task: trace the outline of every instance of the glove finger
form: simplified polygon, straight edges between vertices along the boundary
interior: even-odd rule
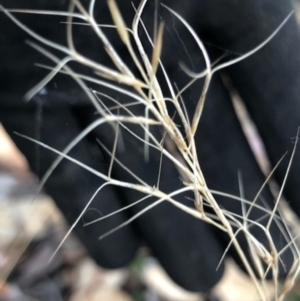
[[[37,97],[28,104],[17,98],[2,99],[0,114],[0,120],[16,144],[27,159],[33,171],[41,178],[53,162],[58,155],[22,138],[17,136],[13,132],[15,131],[36,139],[61,151],[81,130],[68,106],[61,99],[55,104],[45,97]],[[68,160],[64,159],[53,172],[45,185],[46,192],[51,195],[69,223],[73,224],[81,213],[89,200],[96,191],[105,181],[78,166]],[[76,233],[84,243],[90,253],[97,263],[104,267],[115,268],[128,264],[132,259],[138,247],[137,235],[129,228],[125,228],[117,232],[106,240],[99,241],[99,236],[129,218],[121,212],[113,219],[108,219],[103,222],[100,228],[96,223],[88,227],[83,227],[83,221],[80,220],[75,228]],[[92,202],[87,212],[83,218],[85,223],[101,215],[105,215],[120,209],[122,205],[119,201],[119,196],[112,186],[107,186],[100,191]],[[96,146],[90,144],[85,139],[71,151],[69,155],[100,172],[107,174],[107,163],[101,161],[101,156]]]
[[[241,63],[229,69],[230,74],[235,85],[245,102],[253,120],[255,121],[268,153],[271,162],[274,166],[281,156],[287,151],[291,154],[293,147],[293,139],[296,135],[300,123],[299,110],[299,101],[300,59],[299,53],[300,49],[300,42],[299,29],[296,23],[296,20],[292,19],[286,25],[271,42],[258,53]],[[284,192],[291,206],[299,216],[300,212],[300,206],[297,200],[300,196],[300,191],[298,181],[298,177],[300,166],[300,158],[299,151],[296,152],[285,187]],[[282,182],[287,170],[289,155],[276,171],[275,176],[280,186]],[[238,74],[243,74],[243,76],[238,76]]]
[[[143,243],[148,247],[174,281],[186,289],[193,291],[208,291],[218,282],[223,273],[223,265],[216,271],[217,266],[222,254],[222,250],[211,228],[205,223],[190,216],[167,202],[164,202],[143,214],[132,223],[132,227],[139,233]],[[117,147],[115,158],[148,185],[154,189],[158,188],[165,193],[170,193],[183,187],[182,182],[174,165],[171,161],[164,157],[160,169],[160,152],[150,148],[149,161],[145,163],[144,152],[144,143],[135,138],[120,126],[119,130],[123,143],[123,147]],[[105,147],[100,146],[107,162],[111,160],[111,156],[106,150],[112,150],[115,138],[114,132],[110,124],[94,130],[94,134]],[[132,189],[122,188],[116,188],[124,205],[129,205],[146,195]],[[114,161],[112,173],[112,177],[126,182],[141,184],[138,180],[125,170],[118,162]],[[129,211],[132,216],[137,214],[159,199],[152,197],[133,207]],[[193,207],[193,203],[185,197],[193,198],[192,194],[186,192],[174,197],[180,203]],[[92,108],[86,108],[85,112],[80,111],[81,120],[90,120],[94,113]],[[124,124],[133,132],[143,138],[144,134],[140,126]],[[157,127],[152,129],[153,134],[161,140],[161,132]],[[144,112],[139,108],[130,108],[134,114],[140,116]],[[208,249],[213,256],[207,256]],[[122,103],[127,103],[123,96]],[[123,115],[124,111],[120,110],[119,114]]]

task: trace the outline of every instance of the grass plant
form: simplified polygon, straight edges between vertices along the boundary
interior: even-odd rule
[[[267,301],[264,291],[266,273],[271,271],[274,284],[274,292],[277,301],[283,300],[287,292],[292,288],[299,270],[299,252],[294,238],[287,227],[281,228],[287,243],[285,249],[277,250],[269,230],[272,221],[282,220],[278,206],[294,155],[298,138],[298,133],[285,178],[273,208],[265,208],[257,204],[259,194],[268,181],[269,177],[253,200],[247,200],[240,196],[233,196],[222,192],[210,190],[207,185],[197,155],[195,137],[212,77],[219,70],[240,62],[260,50],[276,35],[290,18],[292,13],[287,16],[268,38],[255,48],[237,58],[221,63],[212,64],[203,43],[191,26],[177,12],[162,4],[163,8],[169,11],[188,31],[198,45],[199,53],[203,55],[206,65],[206,69],[196,74],[185,68],[185,72],[191,77],[190,82],[178,91],[168,76],[162,60],[164,23],[157,25],[153,39],[142,21],[142,15],[148,0],[143,0],[135,10],[135,16],[129,29],[126,24],[115,0],[107,0],[113,23],[110,27],[118,33],[120,39],[127,49],[141,76],[137,78],[134,73],[122,58],[103,30],[97,23],[94,17],[95,0],[91,0],[87,10],[78,0],[71,0],[68,11],[53,11],[10,9],[0,6],[0,10],[23,30],[29,34],[37,42],[27,42],[30,46],[50,59],[56,66],[41,66],[50,70],[47,76],[28,92],[25,97],[28,101],[59,73],[67,74],[81,87],[99,114],[99,118],[91,124],[75,138],[61,151],[34,139],[17,134],[59,155],[41,181],[41,188],[64,157],[106,181],[97,189],[57,249],[59,249],[91,204],[96,195],[107,185],[124,187],[141,192],[145,197],[121,210],[125,210],[150,196],[155,197],[155,201],[123,224],[105,234],[102,238],[127,225],[140,216],[163,202],[168,202],[196,218],[218,228],[229,236],[230,244],[224,253],[224,257],[230,246],[234,247],[256,287],[261,300]],[[159,186],[159,173],[157,186],[150,186],[124,166],[115,156],[120,130],[130,131],[126,124],[133,124],[143,130],[143,137],[137,136],[134,132],[130,132],[135,138],[144,141],[144,158],[148,161],[149,149],[154,149],[161,154],[161,160],[167,158],[172,161],[184,181],[184,187],[169,193],[162,191]],[[67,155],[75,145],[76,145],[94,129],[106,123],[112,124],[115,132],[115,142],[112,150],[108,150],[111,159],[108,174],[104,174]],[[20,13],[65,16],[67,20],[67,47],[56,43],[36,33],[16,18],[14,13]],[[74,18],[90,27],[101,41],[115,67],[111,68],[100,62],[94,61],[78,52],[73,41]],[[181,94],[199,79],[204,79],[204,84],[193,117],[188,118]],[[103,95],[99,92],[88,88],[89,82],[130,97],[132,101],[131,106],[122,104],[119,100],[111,98],[114,110],[105,106],[101,99]],[[278,273],[281,262],[280,257],[286,248],[292,249],[294,257],[294,263],[281,286],[278,282]],[[215,198],[216,194],[235,199],[241,203],[243,215],[239,216],[220,207]],[[120,181],[113,177],[111,172],[113,164],[118,164],[135,178],[135,182]],[[92,69],[96,76],[92,77],[77,73],[67,66],[72,60]],[[261,227],[268,239],[269,247],[267,248],[251,234],[249,228],[253,225]],[[250,264],[236,237],[241,231],[246,235],[254,269]],[[193,192],[195,209],[193,209],[176,201],[175,197],[188,191]],[[249,218],[250,212],[255,207],[263,211],[268,220],[267,226],[263,226],[258,222]],[[157,74],[158,69],[163,73],[171,98],[164,96]],[[143,31],[153,49],[152,56],[147,56],[139,31]],[[151,127],[160,127],[169,143],[163,143],[152,134]],[[171,103],[180,119],[183,131],[179,129],[168,109],[167,101]],[[135,105],[144,106],[144,115],[136,116],[130,108]],[[63,52],[64,58],[60,59],[46,49],[42,45]],[[122,109],[123,115],[115,114],[116,107]],[[111,218],[115,212],[92,222],[93,223],[105,218]],[[213,214],[206,211],[207,206],[212,210]]]

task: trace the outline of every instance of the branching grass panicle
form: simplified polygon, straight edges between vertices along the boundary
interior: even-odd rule
[[[61,152],[34,139],[19,135],[56,153],[58,157],[41,180],[41,188],[64,157],[106,181],[98,188],[64,238],[56,250],[58,250],[89,207],[96,195],[100,194],[102,189],[108,185],[124,187],[141,192],[145,196],[121,210],[125,210],[147,199],[151,196],[157,200],[128,220],[123,224],[105,234],[104,237],[125,226],[146,212],[163,202],[169,202],[181,210],[218,228],[229,236],[230,244],[224,253],[224,257],[230,246],[235,248],[248,273],[255,285],[261,300],[267,301],[264,291],[266,274],[271,270],[274,283],[276,300],[282,300],[293,285],[299,269],[299,252],[294,239],[287,226],[282,228],[286,242],[286,248],[291,249],[294,255],[294,263],[282,285],[278,285],[278,273],[283,250],[277,250],[270,232],[271,221],[282,220],[277,208],[295,152],[298,136],[282,186],[273,208],[266,208],[256,204],[261,190],[253,200],[244,199],[241,186],[241,196],[239,197],[212,190],[208,187],[197,156],[195,137],[212,77],[218,71],[246,59],[266,45],[281,29],[291,16],[292,12],[265,41],[245,54],[229,61],[212,63],[203,43],[191,26],[176,12],[162,4],[163,9],[165,9],[185,27],[193,38],[205,60],[206,69],[198,73],[192,72],[186,67],[181,67],[190,78],[190,82],[184,87],[176,87],[168,76],[160,56],[163,51],[164,23],[157,24],[153,40],[142,20],[143,11],[148,0],[142,0],[138,8],[134,8],[135,15],[130,28],[126,24],[115,0],[106,1],[114,24],[99,26],[94,17],[95,0],[91,0],[88,9],[85,9],[79,0],[71,0],[67,12],[8,9],[0,5],[0,10],[16,24],[39,43],[27,42],[30,46],[50,59],[56,66],[39,65],[50,70],[47,76],[26,94],[27,102],[59,73],[67,74],[81,87],[99,114],[99,118],[91,124],[75,138]],[[169,193],[162,191],[159,185],[159,175],[156,187],[150,186],[115,158],[115,154],[121,129],[131,133],[134,138],[144,142],[144,158],[149,161],[149,150],[154,149],[160,153],[161,161],[166,158],[172,161],[184,181],[184,187]],[[92,131],[106,123],[111,124],[115,134],[114,146],[112,150],[106,149],[111,158],[108,174],[102,173],[69,156],[69,152]],[[60,45],[41,36],[33,31],[15,17],[16,13],[66,16],[67,20],[67,47]],[[97,62],[83,55],[76,49],[73,38],[74,19],[80,20],[81,24],[89,26],[101,41],[115,67],[111,69],[101,62]],[[193,116],[189,119],[184,103],[182,93],[201,78],[205,81]],[[109,27],[117,32],[141,76],[137,78],[134,73],[120,55],[102,28]],[[222,208],[215,199],[214,195],[220,195],[235,199],[241,203],[242,215],[237,215]],[[89,82],[130,97],[133,102],[125,105],[118,100],[88,87]],[[115,163],[121,166],[136,180],[131,182],[120,181],[114,178],[111,171]],[[175,196],[188,191],[193,191],[195,210],[176,201]],[[250,233],[249,229],[254,225],[262,228],[269,242],[268,249]],[[68,65],[73,60],[93,70],[95,76],[91,77],[74,71]],[[246,236],[252,259],[252,266],[249,262],[237,239],[237,234],[241,232]],[[257,221],[250,219],[250,212],[254,207],[262,211],[264,216],[268,221],[267,226],[263,226]],[[157,76],[158,69],[163,75],[171,97],[165,97]],[[140,36],[142,30],[153,49],[152,56],[148,56]],[[172,104],[181,123],[180,130],[168,108],[168,101]],[[151,131],[151,127],[160,127],[164,134],[162,140],[156,138]],[[42,45],[58,50],[64,54],[64,59],[59,58],[47,50]],[[129,129],[128,124],[141,128],[144,134],[142,138]],[[143,115],[137,116],[132,109],[136,104],[143,107]],[[103,96],[111,100],[112,106],[108,108],[102,101]],[[120,210],[85,225],[109,218],[120,211]],[[123,115],[115,113],[118,108],[127,113]],[[206,212],[206,207],[211,208],[210,213]],[[262,188],[267,184],[268,177]]]

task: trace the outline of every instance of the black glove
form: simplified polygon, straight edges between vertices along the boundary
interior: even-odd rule
[[[48,59],[23,43],[29,37],[2,13],[0,19],[1,28],[0,69],[1,97],[0,106],[0,120],[19,148],[27,158],[33,171],[41,178],[56,158],[56,154],[14,134],[15,131],[36,139],[59,150],[63,149],[66,145],[98,116],[86,96],[71,78],[60,73],[28,103],[23,100],[23,94],[48,73],[44,69],[31,66],[36,62],[50,65]],[[140,245],[147,245],[168,273],[178,284],[191,291],[209,291],[221,277],[224,269],[223,264],[216,270],[218,264],[229,241],[226,235],[165,202],[148,211],[132,223],[102,240],[97,239],[103,234],[121,224],[153,202],[155,198],[151,198],[110,218],[86,227],[79,223],[75,230],[97,263],[105,268],[117,268],[130,263]],[[271,162],[274,166],[285,152],[293,147],[290,138],[295,136],[300,120],[297,107],[300,73],[300,39],[295,19],[293,16],[271,42],[252,56],[226,70],[243,99],[264,141]],[[251,201],[265,180],[243,134],[228,93],[217,73],[212,80],[204,110],[196,136],[199,161],[209,188],[237,195],[239,191],[237,172],[242,172],[245,198]],[[209,0],[193,1],[188,2],[176,1],[164,1],[187,20],[203,40],[213,58],[225,53],[229,56],[224,60],[236,57],[252,49],[268,37],[279,25],[292,9],[289,2],[270,0],[245,2]],[[53,198],[70,224],[74,223],[97,188],[105,182],[98,177],[64,158],[44,185],[45,189]],[[168,10],[159,7],[159,15],[166,21],[162,59],[171,80],[181,89],[187,82],[187,76],[177,62],[182,62],[194,72],[199,72],[205,68],[203,57],[187,30]],[[115,157],[150,186],[156,186],[160,164],[160,152],[150,149],[149,162],[144,161],[144,144],[123,129],[119,129],[123,135],[118,145]],[[97,128],[71,151],[69,155],[98,171],[107,174],[110,166],[110,155],[105,149],[112,151],[116,132],[110,123]],[[132,190],[109,185],[101,190],[84,216],[85,223],[131,204],[145,195]],[[65,25],[59,22],[66,18],[17,14],[17,18],[40,34],[50,40],[65,44]],[[74,26],[75,45],[79,52],[108,66],[113,66],[101,44],[90,28],[82,26]],[[183,186],[180,176],[171,161],[165,158],[162,162],[159,187],[162,191],[169,193]],[[300,156],[296,154],[284,192],[294,210],[299,214],[297,175],[300,165]],[[189,117],[193,115],[203,83],[199,81],[182,94]],[[105,29],[112,43],[126,62],[130,62],[129,54],[113,29]],[[95,18],[102,24],[111,23],[111,18],[104,1],[98,1],[95,8]],[[115,162],[112,171],[113,178],[136,183],[136,179]],[[241,214],[241,203],[216,196],[220,205],[230,211]],[[67,10],[67,4],[51,4],[47,1],[36,1],[30,8],[38,9]],[[123,104],[133,102],[130,98],[99,86],[89,83],[92,88],[116,98]],[[120,8],[129,26],[134,15],[130,1],[119,1]],[[276,224],[272,223],[271,232],[278,250],[287,245]],[[274,200],[267,188],[263,190],[259,204],[273,208]],[[143,18],[146,25],[153,23],[154,1],[149,1]],[[175,197],[178,202],[193,207],[193,194],[185,193]],[[281,184],[286,171],[288,157],[275,172],[276,179]],[[11,0],[1,3],[8,8],[28,8],[29,4]],[[286,267],[291,266],[293,258],[289,250],[281,255]],[[253,227],[252,233],[267,245],[266,237],[258,227]],[[136,115],[143,116],[144,108],[132,105],[131,109]],[[263,214],[259,209],[253,209],[250,219],[259,219]],[[142,128],[132,125],[127,126],[143,138]],[[244,235],[238,235],[239,241],[244,249],[248,248]],[[164,136],[159,127],[152,127],[155,137]],[[75,70],[89,74],[90,70],[71,64]],[[107,106],[114,106],[112,100],[102,97]],[[239,261],[235,251],[230,250],[229,254]],[[122,109],[114,113],[124,114]],[[133,1],[137,7],[140,1]],[[282,267],[281,276],[286,273]]]

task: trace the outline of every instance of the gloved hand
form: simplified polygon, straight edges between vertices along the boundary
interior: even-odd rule
[[[23,101],[23,95],[49,72],[31,65],[35,62],[49,65],[49,60],[22,42],[30,37],[1,13],[0,81],[1,85],[0,119],[7,131],[28,160],[32,169],[41,178],[58,155],[16,135],[14,131],[34,138],[61,151],[77,135],[94,120],[99,117],[87,97],[70,77],[59,74],[28,102]],[[121,224],[153,202],[155,198],[150,198],[104,221],[83,227],[82,222],[77,224],[75,231],[97,263],[105,268],[117,268],[130,263],[140,245],[146,245],[172,278],[181,286],[192,291],[208,291],[220,280],[224,269],[223,265],[216,269],[225,249],[229,242],[228,237],[205,223],[188,215],[166,202],[148,211],[127,226],[99,241],[101,235]],[[295,137],[300,121],[298,103],[300,72],[300,41],[296,21],[293,16],[269,44],[250,57],[226,69],[235,87],[242,97],[262,137],[272,164],[275,165],[285,152],[293,147],[290,138]],[[214,74],[195,140],[201,167],[209,188],[239,196],[238,171],[243,175],[244,198],[252,200],[265,180],[244,136],[234,110],[231,99],[218,74]],[[236,57],[252,49],[266,39],[279,25],[293,8],[288,1],[270,0],[245,2],[209,0],[193,1],[165,1],[166,5],[178,12],[188,21],[206,45],[211,56],[215,58],[224,53],[228,55],[224,60]],[[70,224],[74,223],[93,194],[105,181],[64,158],[45,183],[45,189],[53,198]],[[136,175],[149,185],[159,187],[162,191],[169,193],[183,186],[181,177],[171,161],[163,157],[160,173],[161,153],[150,148],[149,161],[144,161],[144,144],[119,126],[121,134],[116,151],[116,158]],[[194,72],[201,72],[205,67],[203,57],[193,39],[183,25],[166,9],[159,7],[158,15],[165,21],[165,27],[162,57],[167,73],[180,89],[190,80],[177,62],[182,62]],[[115,129],[111,123],[99,126],[71,151],[70,155],[97,171],[107,174],[110,168],[110,155],[105,149],[112,150],[115,140]],[[109,185],[101,190],[84,215],[84,223],[122,208],[145,196],[133,190]],[[17,18],[44,37],[65,45],[65,24],[60,24],[61,17],[17,14]],[[74,26],[73,31],[76,48],[90,58],[108,66],[114,66],[97,38],[87,26]],[[296,154],[284,192],[293,209],[299,214],[300,208],[297,200],[300,195],[297,175],[300,168],[300,157]],[[63,2],[54,4],[47,1],[36,1],[24,4],[17,0],[1,1],[6,8],[28,8],[66,11],[68,4]],[[200,80],[182,94],[189,118],[193,115],[203,84]],[[106,33],[124,60],[136,72],[126,49],[113,29],[107,28]],[[111,18],[104,1],[97,1],[95,9],[95,18],[102,24],[111,24]],[[119,164],[114,162],[111,173],[114,178],[135,183],[136,179]],[[133,102],[131,98],[89,82],[91,88],[115,98],[123,104]],[[242,215],[241,203],[227,198],[215,196],[221,207]],[[129,26],[134,15],[130,1],[119,1],[120,10]],[[279,250],[287,244],[277,225],[272,223],[271,230],[276,246]],[[265,187],[257,204],[273,208],[274,200],[269,190]],[[153,23],[154,1],[149,1],[143,19],[146,25]],[[281,184],[287,167],[288,156],[275,171],[276,180]],[[174,197],[178,202],[193,207],[193,194],[185,193]],[[266,237],[258,227],[252,227],[253,234],[267,245]],[[289,250],[282,254],[282,261],[289,267],[293,259]],[[144,107],[130,106],[131,110],[138,116],[144,116]],[[254,208],[250,216],[252,220],[259,219],[264,213]],[[143,138],[143,129],[130,123],[129,128]],[[247,250],[247,240],[242,234],[237,237],[242,247]],[[156,137],[162,137],[164,133],[157,127],[150,127]],[[89,74],[90,69],[70,64],[75,70]],[[103,102],[109,107],[115,106],[112,100],[100,95]],[[238,256],[233,249],[228,252],[239,262]],[[116,114],[124,114],[124,109],[113,109]],[[166,83],[162,80],[162,88],[166,91]],[[286,274],[283,267],[280,275]],[[134,1],[136,8],[140,1]]]

